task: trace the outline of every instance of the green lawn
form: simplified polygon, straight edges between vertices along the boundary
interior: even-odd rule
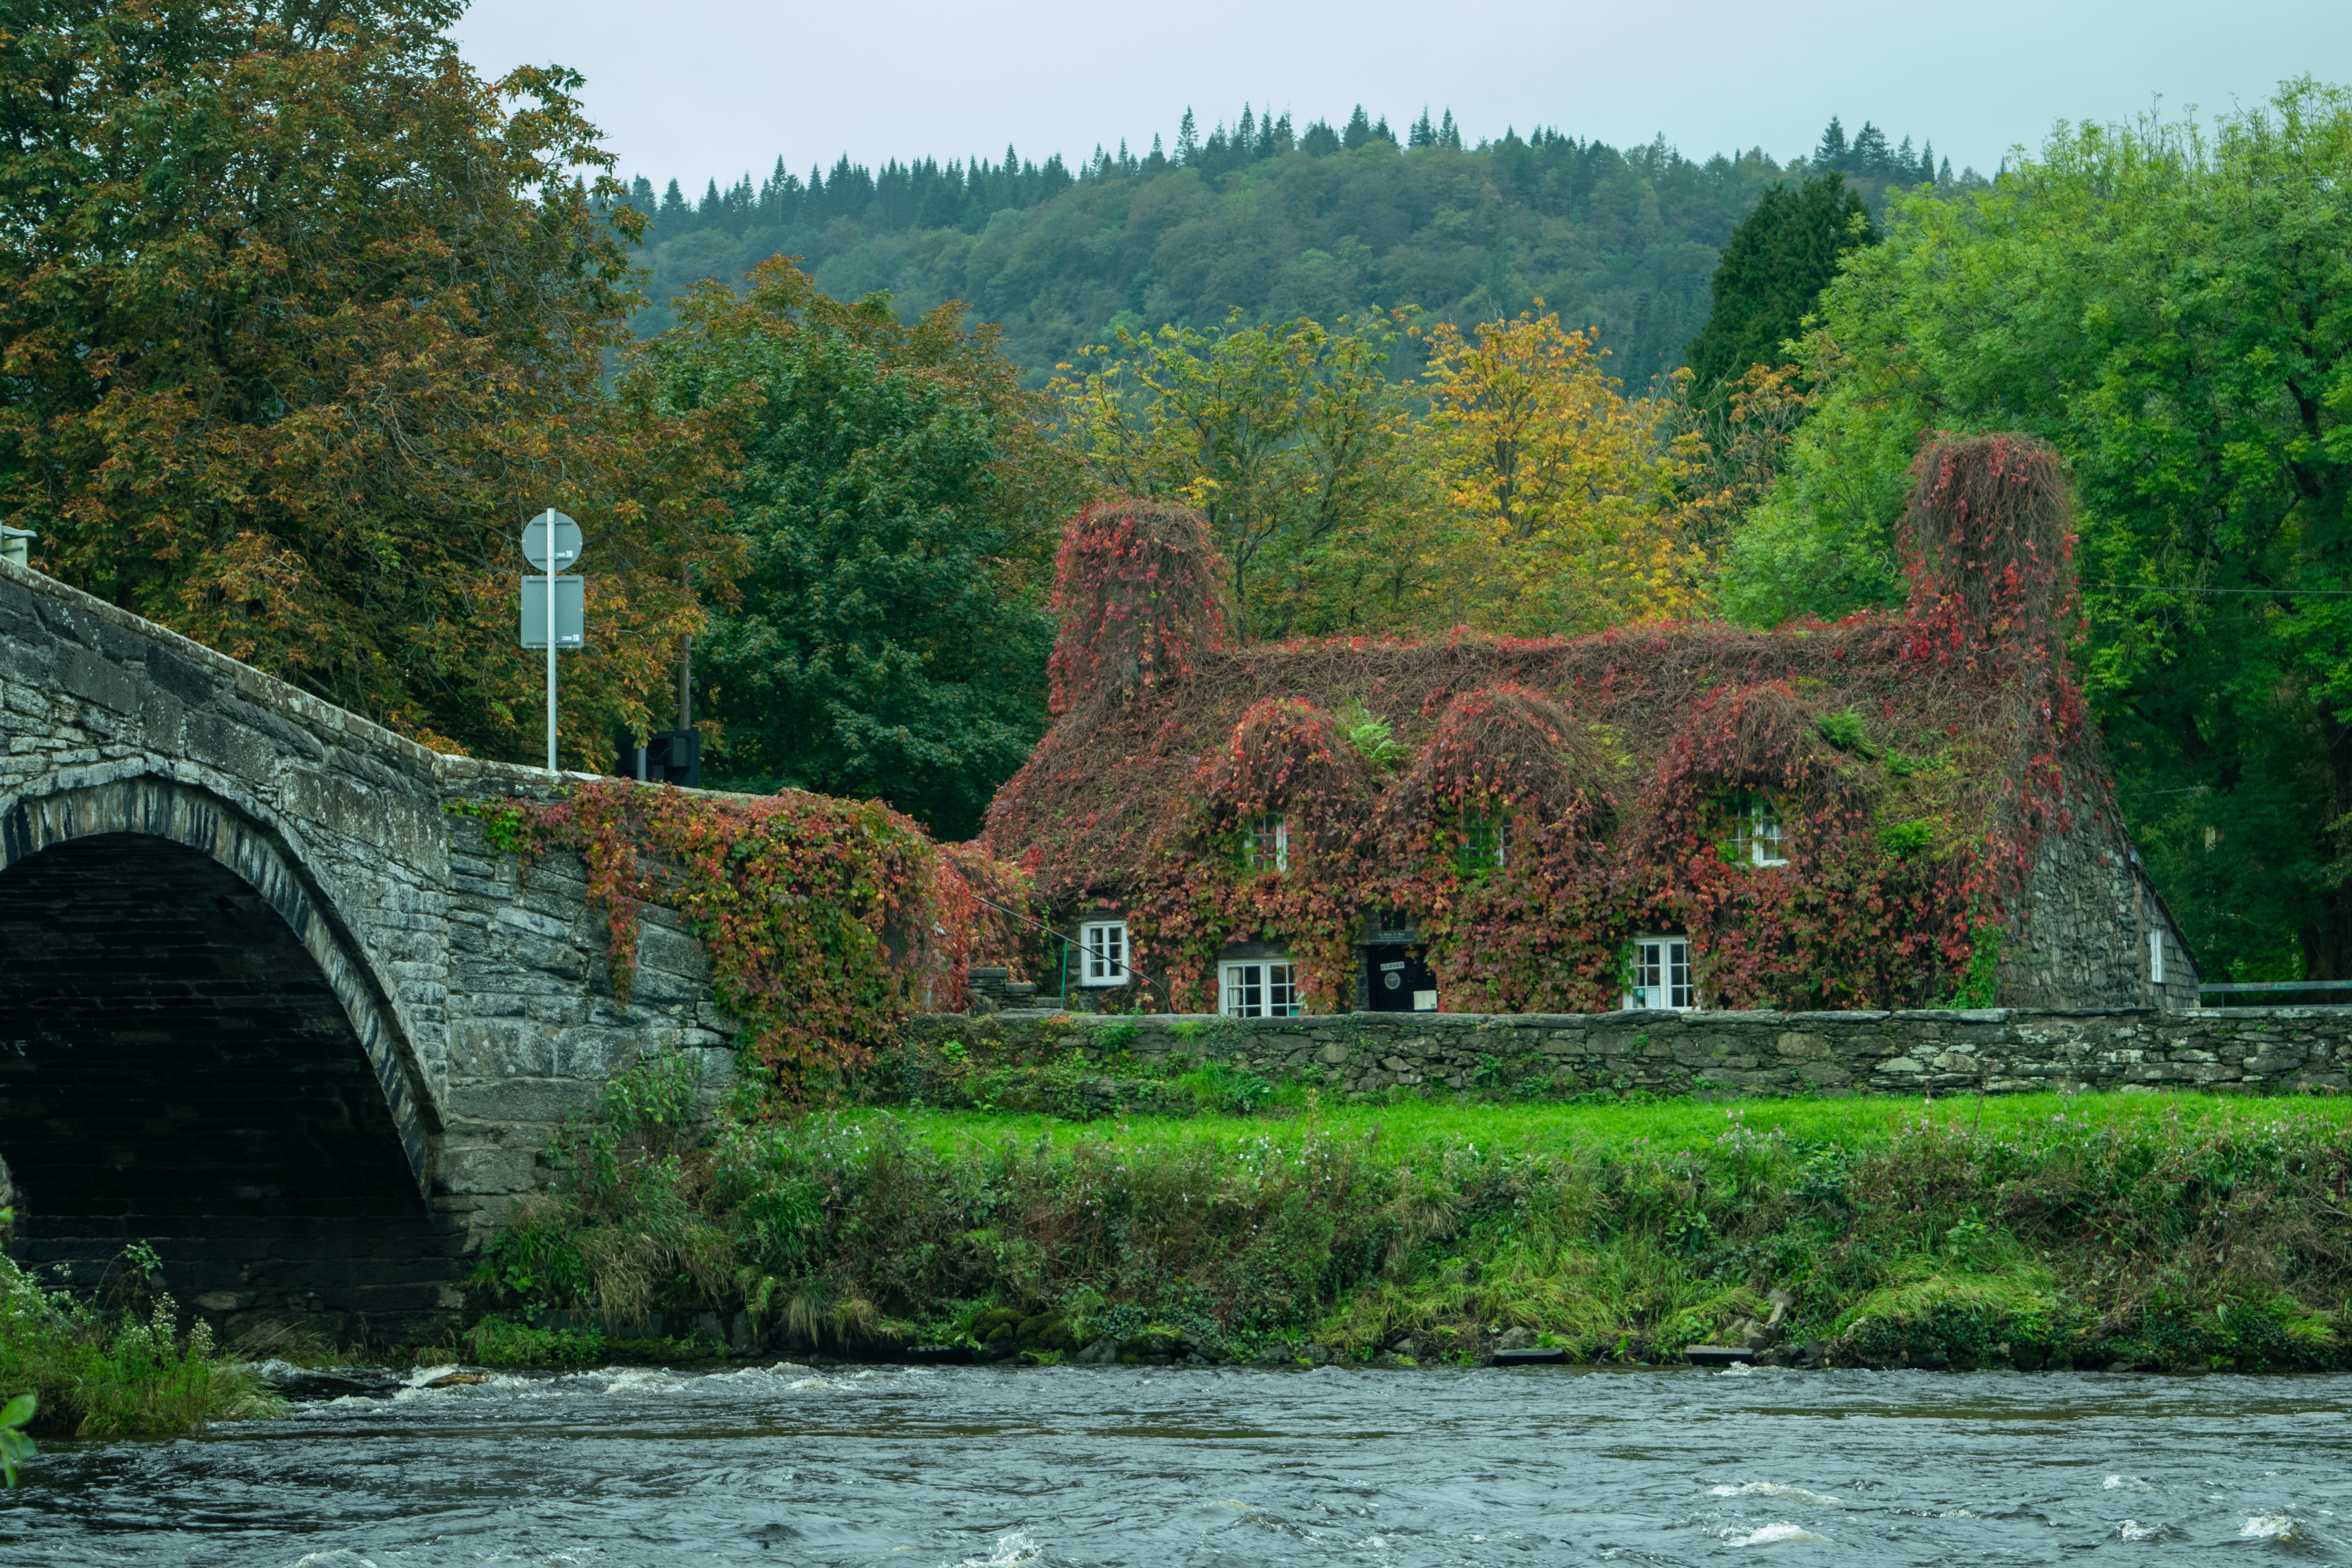
[[[1317,1108],[1297,1114],[1068,1121],[1045,1115],[953,1110],[865,1110],[840,1113],[845,1124],[898,1121],[922,1144],[943,1155],[1011,1141],[1062,1145],[1114,1142],[1123,1146],[1165,1147],[1254,1140],[1294,1141],[1311,1131],[1371,1138],[1381,1152],[1402,1158],[1422,1145],[1485,1142],[1511,1152],[1621,1154],[1702,1149],[1741,1124],[1752,1133],[1781,1132],[1793,1143],[1838,1143],[1856,1152],[1885,1146],[1906,1122],[1916,1128],[1924,1121],[2011,1138],[2053,1127],[2057,1119],[2121,1131],[2147,1131],[2177,1124],[2183,1132],[2223,1131],[2288,1122],[2308,1132],[2352,1125],[2352,1096],[2272,1098],[2165,1092],[2066,1095],[2053,1093],[1924,1100],[1863,1097],[1531,1106],[1418,1102]]]

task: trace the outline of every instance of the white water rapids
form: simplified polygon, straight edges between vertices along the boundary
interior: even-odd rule
[[[2210,1551],[2295,1563],[2352,1562],[2352,1378],[1832,1372],[1340,1371],[804,1367],[785,1363],[709,1374],[616,1368],[567,1376],[501,1375],[428,1388],[456,1369],[426,1369],[379,1392],[299,1403],[288,1416],[176,1442],[49,1445],[0,1506],[0,1559],[16,1565],[174,1564],[198,1568],[401,1568],[484,1563],[590,1568],[740,1563],[975,1568],[1297,1564],[1446,1565],[1739,1562],[1937,1564],[2072,1563],[2094,1552],[2151,1563]]]

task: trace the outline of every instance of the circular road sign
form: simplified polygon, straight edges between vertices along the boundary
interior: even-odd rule
[[[533,568],[541,573],[549,572],[548,545],[550,520],[553,522],[554,570],[560,573],[577,563],[584,551],[584,540],[581,528],[573,519],[551,509],[530,520],[524,526],[520,541],[524,555]]]

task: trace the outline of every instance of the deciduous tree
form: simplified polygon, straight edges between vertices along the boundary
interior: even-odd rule
[[[1218,331],[1168,327],[1153,337],[1120,331],[1114,343],[1055,383],[1068,438],[1103,486],[1137,497],[1177,499],[1202,509],[1228,571],[1234,628],[1244,639],[1412,624],[1420,617],[1444,562],[1430,530],[1438,521],[1406,392],[1384,374],[1401,324],[1395,318],[1246,326],[1236,310]]]
[[[1809,367],[1832,388],[1803,433],[1770,511],[1778,547],[1734,562],[1735,580],[1769,558],[1883,554],[1917,440],[1937,428],[2032,428],[2069,457],[2081,491],[2091,695],[2107,734],[2125,814],[2158,882],[2184,918],[2209,971],[2254,977],[2352,977],[2352,93],[2306,79],[2284,84],[2269,104],[2223,116],[2210,132],[2184,122],[2065,126],[1988,192],[1958,199],[1899,198],[1887,243],[1851,254],[1822,301],[1823,330],[1808,342]],[[1816,573],[1811,585],[1783,577],[1780,605],[1832,614],[1869,596]]]
[[[42,569],[418,736],[510,756],[536,752],[538,659],[513,646],[520,523],[550,504],[578,516],[593,538],[589,651],[569,661],[568,751],[601,763],[612,720],[641,713],[666,681],[676,637],[699,625],[688,563],[723,591],[728,561],[704,496],[714,453],[696,423],[665,419],[600,384],[636,297],[626,248],[636,216],[595,209],[623,194],[574,100],[580,79],[558,68],[522,68],[493,85],[467,68],[445,31],[462,10],[454,0],[43,0],[0,19],[0,512],[37,532]]]
[[[1045,599],[1059,523],[1086,496],[1076,466],[1048,442],[1037,420],[1043,399],[1022,391],[990,328],[967,332],[952,301],[908,327],[894,317],[886,294],[848,304],[829,299],[787,258],[763,262],[741,294],[707,283],[684,301],[681,324],[648,347],[644,361],[667,411],[716,415],[744,453],[729,497],[749,556],[739,607],[722,616],[698,652],[713,714],[724,726],[714,762],[720,781],[762,791],[784,784],[837,795],[884,797],[947,837],[969,837],[996,785],[1018,766],[1046,726],[1046,660],[1054,639]]]
[[[1432,332],[1427,379],[1432,434],[1451,502],[1476,552],[1468,602],[1481,628],[1531,634],[1587,631],[1628,621],[1684,615],[1697,605],[1702,558],[1685,537],[1675,492],[1695,455],[1696,441],[1666,434],[1658,405],[1624,397],[1590,332],[1563,331],[1556,313],[1526,314],[1463,334],[1443,324]]]

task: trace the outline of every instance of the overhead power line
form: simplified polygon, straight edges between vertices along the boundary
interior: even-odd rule
[[[2321,590],[2274,588],[2204,588],[2166,585],[2105,583],[2085,583],[2084,587],[2120,591],[2138,591],[2196,595],[2245,595],[2273,596],[2352,596],[2352,590]]]

